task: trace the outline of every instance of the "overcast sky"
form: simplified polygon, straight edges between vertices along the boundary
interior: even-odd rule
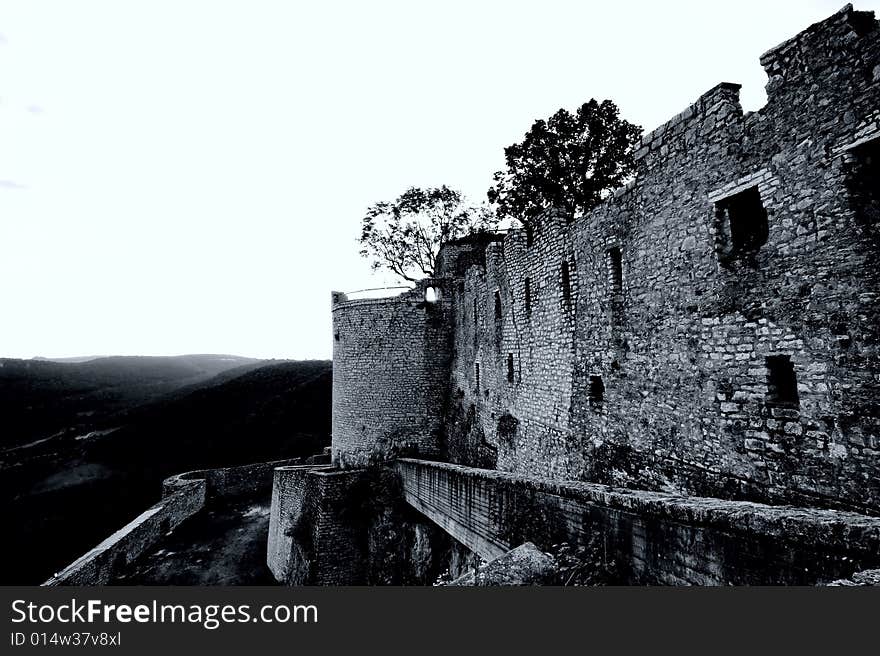
[[[613,98],[624,117],[650,130],[674,115],[720,81],[740,82],[744,109],[758,109],[764,102],[765,75],[757,60],[764,51],[840,8],[844,0],[701,2],[644,1],[416,2],[171,1],[3,0],[0,4],[0,356],[217,353],[284,358],[330,357],[330,291],[395,284],[391,278],[371,274],[356,242],[362,210],[375,201],[394,198],[408,186],[453,185],[480,202],[503,158],[503,147],[519,140],[534,120],[593,98]],[[879,2],[856,2],[856,9],[879,9]]]

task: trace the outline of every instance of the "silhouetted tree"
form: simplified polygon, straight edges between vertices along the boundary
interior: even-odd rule
[[[433,275],[434,261],[441,246],[447,242],[467,235],[492,229],[497,225],[497,220],[486,206],[471,206],[466,203],[461,193],[445,186],[438,188],[409,188],[393,202],[380,202],[370,206],[362,220],[362,231],[359,241],[362,246],[361,255],[372,260],[373,269],[386,268],[405,280],[412,281]]]
[[[505,148],[507,170],[497,172],[494,177],[495,185],[488,190],[489,201],[495,206],[499,218],[513,218],[526,221],[548,207],[561,207],[571,213],[587,210],[598,204],[605,193],[623,184],[634,169],[633,148],[641,134],[641,128],[620,118],[617,106],[610,100],[598,101],[591,99],[572,114],[562,108],[548,119],[535,121],[522,142]]]

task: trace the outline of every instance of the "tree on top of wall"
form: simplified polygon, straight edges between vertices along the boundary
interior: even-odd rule
[[[591,99],[572,114],[562,108],[548,119],[535,121],[522,142],[505,148],[506,171],[498,171],[494,176],[495,184],[488,191],[488,197],[499,218],[512,218],[526,222],[545,209],[552,207],[563,208],[570,214],[591,209],[611,190],[622,185],[634,170],[633,149],[641,135],[641,128],[619,117],[618,107],[610,100],[598,101]]]
[[[386,268],[404,280],[414,282],[420,278],[432,276],[436,257],[442,245],[456,239],[495,228],[497,221],[487,207],[468,205],[461,193],[445,186],[438,188],[409,188],[393,202],[379,202],[369,207],[362,221],[362,229],[359,241],[362,247],[360,254],[369,259],[374,270]]]

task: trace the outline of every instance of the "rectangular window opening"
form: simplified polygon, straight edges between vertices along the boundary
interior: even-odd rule
[[[799,403],[796,374],[790,356],[784,355],[766,356],[767,378],[767,388],[766,401],[768,405],[788,407],[797,407]]]
[[[524,284],[524,289],[525,311],[527,316],[531,316],[531,289],[530,278],[526,277]]]
[[[725,255],[731,260],[748,255],[754,255],[767,241],[769,234],[768,214],[763,204],[758,187],[754,186],[719,201],[715,204],[716,216],[720,223],[719,228],[727,243]]]
[[[507,379],[509,383],[514,383],[515,379],[514,358],[512,353],[507,353]]]
[[[561,274],[562,294],[564,302],[569,302],[571,297],[571,289],[569,267],[569,263],[563,260],[561,267]]]
[[[620,293],[622,290],[622,256],[620,248],[614,247],[607,250],[609,271],[608,271],[610,287],[613,293]]]
[[[502,316],[502,311],[501,296],[500,291],[494,291],[494,315],[496,320],[501,320]]]
[[[853,149],[854,162],[848,180],[852,205],[859,223],[866,228],[868,232],[875,232],[880,230],[880,137]]]
[[[475,384],[476,392],[479,393],[480,387],[480,364],[476,362],[474,366],[475,380]]]
[[[604,401],[605,386],[601,375],[589,375],[589,403],[592,408],[596,409],[600,409]]]
[[[622,318],[623,287],[622,280],[622,254],[619,247],[613,247],[607,250],[607,260],[610,309],[610,317],[612,325],[618,325]]]

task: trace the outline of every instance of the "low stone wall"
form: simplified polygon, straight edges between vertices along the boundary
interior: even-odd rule
[[[163,483],[163,497],[176,492],[179,487],[193,480],[204,480],[206,484],[206,494],[209,501],[218,498],[234,498],[266,495],[272,490],[273,480],[273,472],[277,467],[299,465],[303,460],[299,458],[257,463],[233,467],[196,470],[179,474],[166,479]]]
[[[588,544],[600,535],[609,558],[614,558],[624,579],[633,584],[704,585],[798,584],[809,585],[848,577],[857,570],[880,566],[880,519],[853,513],[766,505],[709,498],[677,496],[577,482],[557,482],[507,473],[404,458],[395,464],[402,478],[407,502],[441,526],[460,542],[486,559],[496,558],[528,539],[545,549],[556,543]]]
[[[44,586],[79,585],[106,585],[111,578],[144,553],[182,522],[202,509],[206,501],[206,480],[190,480],[180,482],[173,493],[168,494],[159,502],[144,512],[44,583]]]
[[[151,507],[44,583],[43,586],[76,585],[103,585],[151,547],[183,521],[201,510],[206,504],[217,499],[249,497],[268,494],[272,487],[272,472],[276,467],[298,463],[301,459],[293,459],[222,468],[190,471],[170,477],[163,482],[162,500]]]

